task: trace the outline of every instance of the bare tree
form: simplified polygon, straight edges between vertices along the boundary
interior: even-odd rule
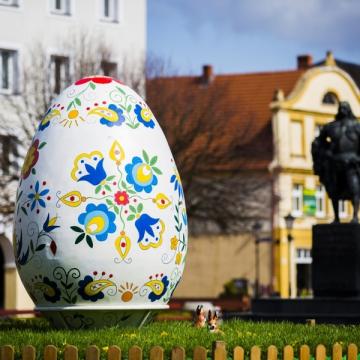
[[[147,98],[149,105],[160,123],[168,140],[181,176],[186,197],[187,209],[190,220],[190,228],[193,233],[221,232],[232,233],[251,229],[254,221],[259,219],[270,220],[270,214],[265,214],[264,207],[270,209],[270,182],[265,171],[257,172],[246,169],[249,156],[258,157],[257,148],[252,150],[249,141],[252,137],[255,116],[240,97],[236,101],[246,110],[241,114],[242,120],[234,107],[234,100],[228,96],[229,84],[226,80],[217,82],[199,77],[171,77],[161,74],[167,67],[157,64],[158,68],[149,72],[152,76],[147,82]],[[268,207],[264,202],[267,196],[269,202]],[[155,72],[160,71],[159,77]]]
[[[22,85],[17,94],[0,96],[0,154],[1,158],[0,179],[0,228],[9,227],[12,221],[12,214],[14,209],[16,185],[19,179],[19,169],[26,151],[30,145],[34,132],[52,100],[60,90],[54,82],[55,74],[54,62],[69,60],[68,69],[61,84],[63,89],[78,79],[88,76],[102,74],[112,76],[116,78],[126,77],[126,82],[136,90],[140,92],[144,87],[144,66],[143,61],[131,62],[133,65],[130,69],[130,58],[124,53],[119,64],[119,54],[113,54],[110,46],[105,42],[101,34],[80,30],[64,37],[64,41],[59,41],[60,47],[66,50],[66,56],[50,56],[43,45],[35,44],[28,50],[23,62],[20,66],[19,77]]]

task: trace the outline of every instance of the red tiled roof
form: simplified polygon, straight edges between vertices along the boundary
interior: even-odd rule
[[[166,77],[157,80],[150,80],[147,84],[147,101],[156,116],[161,109],[157,108],[159,93],[157,85],[161,84],[161,94],[166,93],[170,94],[175,91],[179,94],[186,93],[193,94],[189,97],[195,101],[194,109],[201,108],[207,100],[209,93],[217,89],[222,89],[218,95],[222,98],[217,109],[219,113],[223,113],[221,135],[217,139],[217,145],[207,151],[211,152],[220,147],[232,154],[226,161],[215,165],[216,170],[240,170],[244,168],[254,170],[265,170],[272,160],[273,152],[270,104],[277,89],[281,89],[286,96],[291,92],[304,70],[296,70],[294,71],[264,72],[260,73],[217,75],[209,85],[204,85],[199,77]],[[175,96],[171,101],[176,102],[170,105],[181,109],[186,100]],[[173,115],[163,115],[164,118],[157,118],[163,127],[173,120]],[[189,116],[187,121],[191,122],[198,121],[199,117],[195,109]],[[170,144],[177,139],[169,139]]]

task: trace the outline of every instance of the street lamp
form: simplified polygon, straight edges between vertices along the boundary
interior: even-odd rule
[[[288,266],[289,286],[289,296],[292,297],[292,289],[291,285],[292,275],[292,266],[291,262],[292,254],[292,248],[291,244],[293,240],[292,231],[295,218],[290,213],[284,217],[287,232],[288,248]]]
[[[259,233],[262,227],[262,225],[260,222],[256,221],[252,228],[254,232],[255,238],[255,294],[254,294],[256,299],[257,297],[258,299],[260,291],[259,286],[260,264],[259,257],[259,244],[260,240],[259,237]]]

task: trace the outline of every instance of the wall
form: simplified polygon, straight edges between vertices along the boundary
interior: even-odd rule
[[[209,236],[193,237],[189,239],[189,245],[184,274],[182,280],[174,293],[174,297],[217,297],[223,290],[223,285],[230,280],[234,278],[248,278],[253,284],[255,279],[255,244],[253,235],[237,235],[235,236]],[[268,286],[271,282],[271,243],[262,243],[259,245],[260,273],[260,284]]]

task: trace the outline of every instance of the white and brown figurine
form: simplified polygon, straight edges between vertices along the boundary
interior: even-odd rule
[[[208,328],[211,333],[218,333],[225,334],[219,329],[218,322],[218,316],[216,311],[215,310],[213,316],[211,312],[209,309],[208,316]]]
[[[196,311],[194,326],[198,328],[202,328],[206,326],[206,319],[205,310],[204,310],[202,305],[198,305]]]

